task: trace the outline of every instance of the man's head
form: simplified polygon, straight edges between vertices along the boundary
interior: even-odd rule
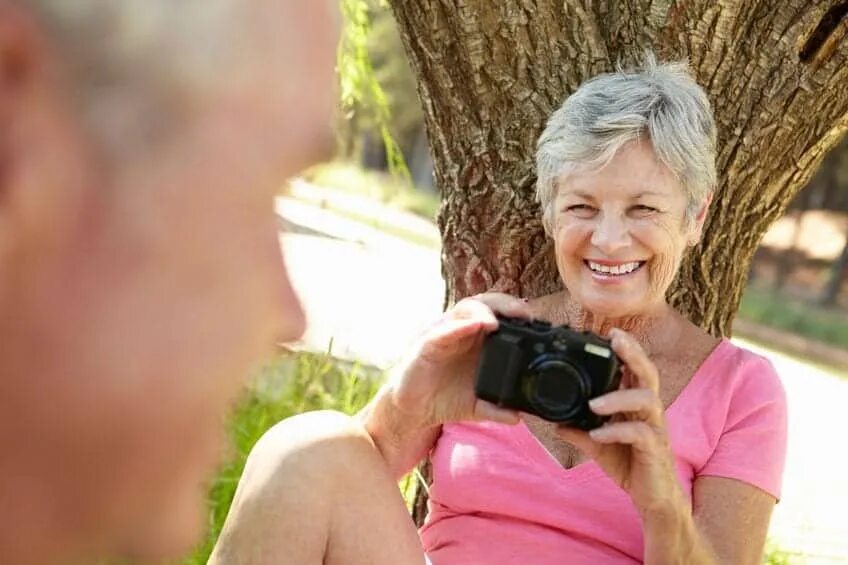
[[[279,341],[295,339],[303,330],[303,316],[281,261],[271,197],[284,180],[327,150],[336,16],[324,0],[183,0],[0,0],[0,449],[0,562],[71,558],[103,552],[154,556],[183,551],[200,528],[204,483],[219,454],[222,414],[250,371]]]

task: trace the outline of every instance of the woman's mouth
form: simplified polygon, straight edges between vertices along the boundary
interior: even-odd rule
[[[616,280],[623,279],[639,271],[646,263],[646,261],[635,261],[612,264],[595,262],[590,260],[584,260],[583,262],[591,272],[594,278],[602,280]]]

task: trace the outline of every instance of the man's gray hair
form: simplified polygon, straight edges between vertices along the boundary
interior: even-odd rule
[[[583,83],[550,118],[539,140],[536,154],[537,174],[536,196],[543,211],[543,223],[547,233],[552,234],[554,217],[553,204],[559,183],[571,172],[596,170],[608,163],[622,146],[644,136],[651,141],[654,152],[676,177],[687,195],[687,217],[691,219],[716,185],[715,155],[716,151],[716,130],[710,103],[705,92],[692,78],[685,63],[657,63],[653,55],[648,52],[643,67],[601,74]]]
[[[244,38],[233,10],[244,9],[237,0],[26,0],[62,61],[61,73],[86,125],[103,146],[114,152],[137,149],[136,145],[162,135],[189,102],[192,91],[224,76],[231,81],[239,66],[232,63],[233,55]]]

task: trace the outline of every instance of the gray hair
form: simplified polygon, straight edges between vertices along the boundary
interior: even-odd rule
[[[652,54],[647,53],[645,63],[639,68],[601,74],[583,83],[550,118],[539,140],[536,154],[537,174],[536,197],[543,210],[543,224],[549,235],[553,228],[552,204],[556,196],[559,180],[571,172],[599,169],[609,162],[622,146],[645,135],[650,139],[655,153],[676,177],[687,195],[687,218],[692,218],[716,184],[715,154],[716,150],[716,130],[710,103],[705,92],[692,78],[686,63],[670,63],[658,64]]]
[[[245,40],[233,10],[242,8],[237,0],[25,0],[48,35],[49,42],[62,59],[61,75],[86,126],[99,144],[113,153],[136,150],[137,145],[165,135],[189,106],[194,91],[204,87],[224,74],[231,80],[240,66],[231,63],[237,47]]]

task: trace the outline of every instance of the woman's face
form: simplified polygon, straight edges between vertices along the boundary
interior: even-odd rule
[[[675,276],[687,244],[698,240],[707,205],[692,222],[686,219],[687,198],[674,176],[655,155],[649,140],[625,144],[605,167],[597,171],[569,174],[562,179],[554,204],[553,236],[559,273],[572,298],[586,310],[596,315],[614,318],[648,314],[665,302],[665,293]]]

